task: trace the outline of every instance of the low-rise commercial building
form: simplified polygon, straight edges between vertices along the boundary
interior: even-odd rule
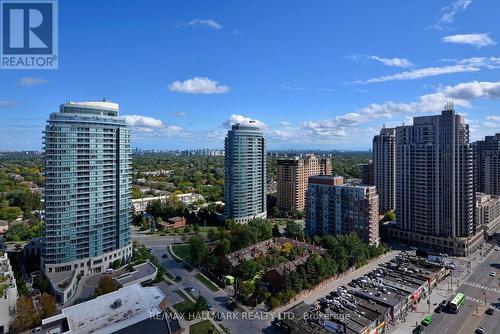
[[[143,287],[137,283],[120,289],[114,292],[109,293],[83,303],[68,307],[63,309],[62,313],[42,320],[42,328],[41,333],[54,334],[92,333],[96,334],[113,333],[134,325],[143,321],[157,321],[153,318],[160,317],[167,306],[167,301],[162,291],[157,286],[149,287]],[[164,327],[167,334],[167,327],[166,323]]]
[[[437,283],[445,278],[449,271],[441,266],[431,263],[425,259],[403,253],[391,262],[382,264],[379,268],[366,275],[355,279],[349,283],[350,288],[339,287],[324,297],[319,299],[312,305],[301,303],[286,311],[285,316],[280,323],[290,333],[302,334],[307,333],[313,334],[342,333],[357,334],[386,333],[388,324],[394,324],[406,320],[407,313],[416,308],[416,304],[428,297],[431,290]]]

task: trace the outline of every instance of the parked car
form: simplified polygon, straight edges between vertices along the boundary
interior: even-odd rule
[[[427,326],[431,324],[432,322],[432,316],[428,315],[426,316],[425,316],[421,322],[421,324]]]
[[[212,311],[213,310],[213,306],[211,304],[207,304],[207,307],[208,311]]]
[[[476,334],[486,334],[486,330],[482,327],[478,327],[475,331]]]
[[[176,276],[175,279],[175,281],[179,282],[180,281],[183,279],[179,276]]]
[[[282,324],[280,319],[276,318],[274,318],[271,324],[273,324],[271,325],[277,329],[282,330],[283,328]]]
[[[162,255],[162,258],[168,258],[168,254],[166,253]]]
[[[489,276],[494,277],[496,276],[496,272],[491,272],[489,275]]]
[[[190,284],[187,288],[187,290],[191,291],[189,292],[194,292],[194,287],[191,285]]]
[[[421,334],[423,332],[424,328],[422,325],[418,325],[415,329],[413,329],[412,333],[415,334]]]
[[[494,311],[494,309],[493,308],[489,308],[484,312],[489,315],[493,315]]]

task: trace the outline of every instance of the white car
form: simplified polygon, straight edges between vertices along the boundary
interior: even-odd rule
[[[496,276],[496,272],[491,272],[489,275],[489,276],[494,277]]]

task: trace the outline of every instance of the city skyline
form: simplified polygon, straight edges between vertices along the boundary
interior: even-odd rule
[[[41,132],[46,114],[56,111],[53,106],[65,99],[79,101],[107,98],[120,104],[134,139],[131,146],[143,149],[197,149],[201,139],[207,147],[222,148],[225,132],[235,123],[255,119],[262,129],[271,149],[369,149],[372,138],[383,126],[392,127],[406,123],[414,116],[439,113],[446,102],[453,101],[458,113],[465,114],[471,129],[471,142],[500,131],[500,120],[495,99],[500,96],[500,83],[495,76],[500,65],[498,40],[499,34],[494,15],[500,4],[475,1],[444,0],[434,2],[408,4],[399,7],[386,3],[366,4],[362,13],[356,3],[315,3],[311,5],[284,2],[241,4],[210,2],[195,6],[190,2],[151,2],[154,8],[131,2],[121,2],[117,11],[113,2],[101,3],[98,11],[82,2],[59,2],[60,61],[58,70],[40,71],[3,71],[0,80],[0,150],[41,150]],[[138,24],[147,28],[147,34],[134,30]],[[410,15],[413,21],[411,25],[405,24]],[[81,49],[83,44],[93,47]]]

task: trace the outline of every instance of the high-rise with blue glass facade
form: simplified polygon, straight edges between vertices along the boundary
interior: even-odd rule
[[[43,259],[44,269],[54,288],[59,301],[63,302],[70,299],[76,288],[74,280],[77,275],[88,275],[104,271],[115,261],[126,262],[131,256],[130,230],[131,216],[131,164],[130,133],[125,121],[119,118],[119,107],[117,103],[104,102],[71,102],[61,105],[59,112],[51,114],[45,129],[45,255]]]
[[[225,207],[226,217],[231,219],[237,223],[245,223],[255,218],[267,218],[266,205],[266,153],[265,140],[262,131],[256,126],[251,123],[249,125],[239,124],[235,124],[228,132],[225,142]]]

